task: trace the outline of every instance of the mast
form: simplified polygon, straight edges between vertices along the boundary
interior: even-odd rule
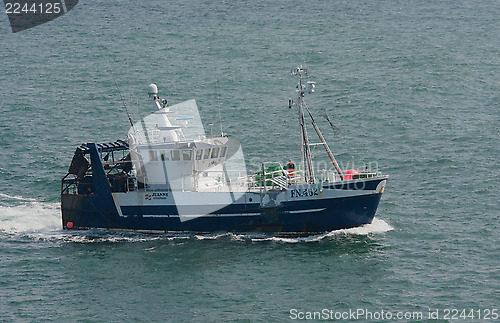
[[[297,104],[299,115],[301,146],[302,164],[304,168],[304,177],[307,183],[313,184],[315,183],[314,174],[314,170],[311,157],[309,140],[308,138],[304,114],[304,107],[311,119],[313,127],[322,143],[330,159],[341,179],[344,180],[344,176],[329,147],[314,119],[311,113],[304,102],[304,98],[305,92],[312,93],[314,92],[315,84],[314,82],[307,82],[307,86],[302,84],[302,75],[307,75],[307,69],[303,69],[302,66],[292,70],[292,75],[297,75],[298,80],[297,91],[298,95]],[[290,99],[289,105],[290,109],[293,101]]]
[[[307,87],[302,84],[302,75],[307,75],[307,70],[302,68],[302,66],[292,70],[292,75],[297,75],[297,82],[298,80],[297,89],[298,96],[297,101],[297,105],[299,116],[300,133],[301,143],[301,147],[302,163],[304,171],[304,178],[306,182],[311,184],[315,182],[314,177],[314,170],[311,157],[309,141],[306,126],[304,114],[304,99],[303,101],[306,89],[311,93],[313,92],[314,84],[313,82],[308,82]]]
[[[321,132],[314,119],[311,113],[307,107],[304,102],[304,105],[312,121],[313,128],[314,128],[326,151],[335,168],[341,179],[342,180],[344,180],[344,176],[329,147]]]

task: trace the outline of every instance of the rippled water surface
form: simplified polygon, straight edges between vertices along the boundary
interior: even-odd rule
[[[496,1],[308,1],[183,1],[103,1],[81,2],[67,14],[47,24],[13,35],[4,12],[0,14],[0,249],[0,318],[7,321],[214,321],[289,321],[292,309],[303,312],[328,310],[407,311],[424,313],[421,321],[429,320],[428,311],[440,310],[441,320],[446,309],[494,310],[499,308],[500,210],[499,203],[500,159],[500,62],[499,25],[500,8]],[[67,232],[61,229],[59,202],[60,180],[66,173],[75,147],[84,142],[124,140],[129,127],[127,117],[113,80],[113,73],[132,119],[137,120],[151,112],[146,100],[147,85],[154,82],[171,104],[196,97],[206,130],[211,122],[218,127],[220,110],[224,131],[242,142],[247,161],[299,159],[295,111],[288,109],[288,98],[294,95],[295,80],[288,72],[299,64],[309,68],[309,78],[317,83],[316,92],[307,102],[342,166],[370,165],[391,176],[373,223],[364,227],[302,238],[283,238],[255,235],[211,234],[147,235],[101,231]],[[335,136],[321,113],[325,109],[341,133]],[[316,162],[327,161],[319,150],[314,153]]]

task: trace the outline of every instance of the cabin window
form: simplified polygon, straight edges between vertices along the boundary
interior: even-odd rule
[[[191,160],[192,158],[192,150],[182,150],[182,154],[183,160]]]
[[[220,156],[221,158],[225,157],[227,151],[227,147],[222,147],[221,150]]]
[[[170,159],[169,156],[170,155],[168,151],[160,151],[160,157],[162,161],[168,161]]]
[[[172,150],[172,160],[176,161],[180,160],[180,151],[178,150]]]
[[[158,159],[157,152],[152,150],[149,150],[149,157],[150,161],[158,161]]]
[[[200,160],[202,159],[203,151],[202,149],[198,149],[196,153],[196,160]]]
[[[219,153],[219,148],[213,148],[211,154],[211,158],[217,158]]]
[[[210,156],[210,149],[205,149],[204,152],[203,159],[208,159]]]

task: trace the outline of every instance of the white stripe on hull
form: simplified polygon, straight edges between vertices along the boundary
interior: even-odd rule
[[[319,212],[325,210],[325,208],[319,208],[317,209],[312,209],[300,210],[290,211],[288,212],[294,214],[303,213],[308,213]]]

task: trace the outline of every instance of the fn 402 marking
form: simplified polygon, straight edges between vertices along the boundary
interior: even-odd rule
[[[291,195],[290,197],[293,198],[298,197],[302,197],[315,196],[319,195],[319,189],[317,188],[307,188],[303,189],[293,189],[290,191]]]

